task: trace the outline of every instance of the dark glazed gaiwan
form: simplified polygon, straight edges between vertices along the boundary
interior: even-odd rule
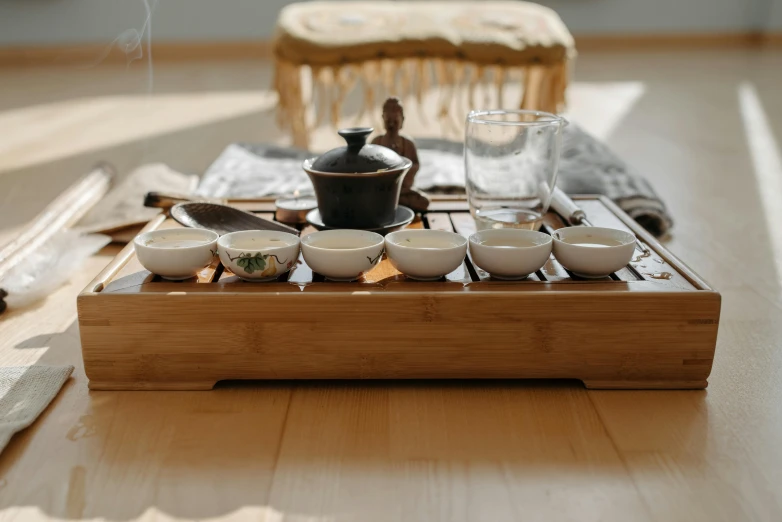
[[[304,161],[303,168],[310,178],[313,184],[321,218],[327,226],[337,228],[380,228],[391,224],[394,220],[403,178],[412,165],[412,161],[399,155],[387,147],[366,143],[366,139],[373,132],[373,128],[351,128],[338,131],[346,141],[347,146],[334,149],[317,158]]]

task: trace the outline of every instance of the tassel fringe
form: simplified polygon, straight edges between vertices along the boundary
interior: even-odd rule
[[[335,128],[342,118],[343,106],[347,97],[359,84],[363,94],[363,101],[356,117],[356,123],[369,114],[374,125],[380,126],[379,102],[389,96],[416,99],[422,119],[425,93],[434,85],[441,87],[437,113],[445,132],[459,132],[461,115],[453,115],[453,105],[460,106],[461,87],[466,87],[466,101],[470,109],[476,108],[477,91],[484,90],[483,107],[489,107],[493,93],[498,107],[531,109],[557,113],[564,110],[569,63],[553,65],[533,65],[517,67],[477,65],[459,60],[419,58],[371,60],[358,64],[345,64],[333,67],[321,66],[311,68],[312,84],[309,104],[311,111],[305,106],[302,77],[305,67],[283,61],[276,61],[274,86],[279,98],[277,117],[278,127],[292,132],[296,146],[306,147],[308,131],[323,124],[327,118]],[[517,78],[522,87],[522,98],[512,107],[505,107],[505,88],[508,82],[515,82]],[[308,113],[313,116],[308,124]]]

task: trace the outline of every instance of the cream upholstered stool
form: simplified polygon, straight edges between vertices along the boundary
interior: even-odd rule
[[[275,87],[279,96],[278,124],[291,130],[295,146],[308,146],[307,100],[302,85],[302,74],[307,68],[311,71],[314,101],[317,93],[316,124],[321,123],[328,112],[334,125],[339,120],[342,104],[347,94],[360,81],[364,86],[363,111],[377,111],[377,88],[382,87],[388,94],[415,94],[421,100],[424,91],[434,82],[447,90],[462,85],[468,85],[470,101],[478,84],[491,82],[502,106],[505,82],[517,77],[523,84],[522,99],[514,106],[558,113],[564,106],[569,64],[575,55],[573,38],[557,14],[550,9],[536,4],[516,1],[454,2],[441,1],[347,2],[318,1],[292,4],[282,10],[278,20],[273,46],[276,66]],[[449,109],[444,101],[439,113],[444,117]]]

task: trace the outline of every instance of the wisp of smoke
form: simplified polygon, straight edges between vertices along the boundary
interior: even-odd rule
[[[116,37],[93,62],[84,65],[83,68],[90,68],[94,67],[103,61],[115,46],[125,55],[128,67],[134,61],[144,58],[144,46],[142,40],[146,45],[146,52],[148,76],[148,90],[151,91],[153,83],[152,38],[151,27],[152,15],[157,6],[159,0],[141,0],[143,4],[145,12],[145,18],[140,28],[131,27],[125,30]]]

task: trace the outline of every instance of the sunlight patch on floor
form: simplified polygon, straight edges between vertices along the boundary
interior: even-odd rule
[[[643,96],[646,90],[645,84],[640,82],[591,83],[581,82],[575,82],[568,91],[568,109],[564,114],[568,119],[578,124],[601,141],[607,140],[631,111],[636,104]]]
[[[15,130],[6,135],[0,145],[0,172],[20,169],[69,157],[211,124],[272,109],[276,103],[276,94],[268,90],[126,95],[77,98],[61,102],[36,105],[0,112],[0,128]],[[587,83],[575,81],[568,90],[569,107],[566,116],[600,139],[605,139],[612,133],[644,94],[645,86],[638,82]],[[440,91],[434,88],[426,94],[421,105],[411,99],[406,101],[405,133],[417,137],[441,137],[462,141],[463,121],[469,108],[465,91],[454,96],[449,120],[446,125],[437,117],[440,105]],[[342,143],[331,124],[324,123],[311,133],[312,150],[327,150]],[[521,87],[509,85],[505,93],[506,107],[511,108],[510,101],[520,99]],[[366,115],[360,123],[380,128],[380,102],[376,114]],[[285,144],[291,142],[288,132],[275,130],[274,143]],[[346,112],[339,125],[355,126],[355,115]],[[492,108],[497,100],[477,97]],[[351,96],[362,96],[358,91]]]
[[[239,92],[173,93],[169,94],[105,96],[73,99],[55,103],[37,105],[0,112],[0,129],[14,129],[5,134],[0,144],[0,171],[18,169],[122,144],[267,110],[275,105],[276,97],[272,92],[258,90]]]
[[[739,85],[738,92],[739,105],[754,171],[755,181],[765,220],[765,228],[768,232],[769,246],[773,255],[777,282],[782,283],[782,234],[778,231],[782,223],[782,157],[767,116],[754,85],[748,82],[744,82]]]

